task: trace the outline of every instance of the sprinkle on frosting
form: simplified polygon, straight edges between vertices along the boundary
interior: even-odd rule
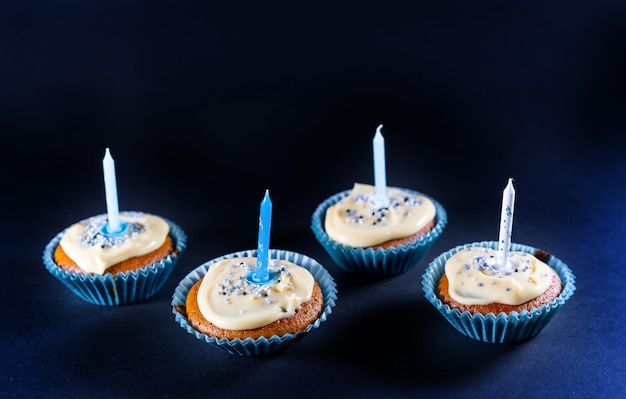
[[[255,269],[256,257],[240,258],[224,259],[211,265],[199,288],[198,297],[198,307],[205,318],[220,328],[235,330],[258,328],[280,319],[291,316],[300,305],[311,298],[313,289],[314,279],[308,270],[285,260],[270,260],[268,264],[268,270],[277,273],[277,278],[269,283],[261,284],[256,284],[247,280],[246,275]]]
[[[375,192],[367,192],[367,193],[355,195],[354,199],[355,203],[359,205],[361,209],[365,208],[369,209],[369,217],[359,212],[360,210],[348,208],[345,212],[346,216],[344,219],[345,223],[355,223],[359,224],[370,223],[372,227],[378,225],[383,227],[388,225],[387,217],[391,211],[402,209],[405,216],[409,216],[413,212],[413,208],[420,206],[423,200],[418,197],[406,195],[401,197],[397,196],[391,197],[388,205],[377,208]]]
[[[107,215],[98,215],[70,226],[64,233],[59,244],[67,255],[83,270],[88,273],[104,274],[108,267],[133,257],[143,255],[155,250],[163,244],[169,232],[169,225],[160,217],[140,212],[120,212],[120,220],[128,225],[127,230],[118,235],[108,236],[100,231],[107,221]]]
[[[230,270],[225,278],[219,288],[218,294],[225,296],[224,301],[231,304],[231,296],[248,295],[259,298],[265,298],[266,303],[270,304],[274,302],[270,296],[275,284],[280,284],[282,275],[288,277],[291,275],[288,270],[284,265],[280,265],[277,261],[271,261],[271,265],[270,270],[275,271],[278,276],[274,281],[264,284],[256,284],[251,282],[244,276],[235,274],[238,269],[243,269],[250,272],[255,270],[255,266],[245,262],[240,262],[236,264],[232,264]]]
[[[458,302],[470,305],[496,303],[515,305],[521,304],[539,296],[548,288],[551,282],[551,276],[550,267],[530,254],[522,252],[511,252],[509,258],[509,268],[498,268],[497,263],[496,251],[490,248],[472,247],[463,249],[452,256],[446,263],[445,272],[448,279],[450,296]]]
[[[84,226],[84,233],[80,238],[81,245],[89,247],[94,246],[99,246],[102,248],[119,245],[145,231],[144,225],[135,221],[128,224],[128,228],[121,234],[115,235],[107,235],[102,233],[103,226],[108,222],[108,218],[104,215],[103,216],[94,218]],[[130,215],[132,217],[137,217],[137,213],[135,212]]]
[[[387,187],[387,194],[390,202],[385,206],[378,205],[374,186],[356,183],[349,195],[328,209],[325,218],[325,230],[331,239],[355,247],[364,247],[376,245],[394,239],[409,236],[420,230],[435,217],[435,207],[431,200],[424,196],[416,195],[398,189]]]

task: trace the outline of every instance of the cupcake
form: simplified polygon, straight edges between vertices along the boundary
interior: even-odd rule
[[[355,183],[352,189],[341,192],[330,197],[318,205],[312,216],[311,227],[316,238],[337,264],[347,271],[365,274],[384,276],[398,275],[409,271],[421,261],[441,234],[447,223],[447,215],[443,206],[431,197],[416,191],[394,187],[384,187],[388,202],[383,205],[377,199],[376,187],[368,184]]]
[[[129,304],[147,299],[159,291],[171,273],[173,268],[186,246],[186,235],[176,224],[164,218],[143,212],[119,212],[120,230],[111,235],[107,229],[109,219],[107,214],[98,215],[79,221],[59,233],[49,242],[44,251],[43,260],[48,271],[82,299],[93,304],[113,306]]]
[[[257,283],[250,277],[256,266],[258,250],[241,251],[222,256],[204,263],[188,274],[177,287],[173,296],[172,309],[176,321],[189,333],[201,340],[230,353],[243,356],[264,356],[279,352],[289,347],[307,333],[319,327],[332,311],[337,297],[336,284],[328,272],[316,261],[304,255],[289,251],[269,249],[268,254],[267,271],[274,277],[267,283]]]
[[[575,276],[565,263],[547,252],[525,245],[512,243],[505,266],[498,266],[498,241],[483,241],[458,246],[440,255],[432,261],[423,276],[422,285],[427,299],[448,321],[455,328],[464,335],[475,340],[492,343],[522,342],[536,336],[562,307],[575,291]]]

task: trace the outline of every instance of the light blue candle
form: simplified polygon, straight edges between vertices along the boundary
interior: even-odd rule
[[[103,166],[105,189],[106,201],[108,218],[106,223],[102,226],[102,233],[109,236],[121,235],[126,232],[129,224],[119,219],[119,212],[115,171],[115,164],[108,147],[105,149],[105,155],[102,162]]]
[[[268,272],[270,232],[271,228],[272,204],[269,195],[269,191],[266,190],[265,195],[260,205],[259,228],[258,236],[257,261],[255,270],[251,280],[257,283],[265,283],[271,281],[273,278],[273,273]]]
[[[103,165],[105,189],[106,201],[108,217],[108,226],[109,232],[114,233],[120,231],[119,214],[117,192],[114,159],[113,161],[109,148],[106,148],[103,160]]]
[[[377,129],[373,141],[374,164],[375,196],[376,205],[383,207],[388,206],[389,200],[387,195],[386,178],[385,151],[384,144],[384,138],[381,132],[383,126],[381,123]]]

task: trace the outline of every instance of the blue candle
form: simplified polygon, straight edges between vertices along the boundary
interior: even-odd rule
[[[255,271],[252,273],[251,280],[256,283],[262,284],[271,281],[275,278],[275,273],[268,271],[270,231],[271,227],[272,203],[269,196],[269,191],[266,190],[265,195],[260,205],[260,209],[257,258]]]
[[[377,129],[373,141],[374,164],[375,196],[376,205],[383,207],[388,206],[389,200],[386,191],[386,172],[385,159],[384,138],[381,132],[383,126],[381,123]]]

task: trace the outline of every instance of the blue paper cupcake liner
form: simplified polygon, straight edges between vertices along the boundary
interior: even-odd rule
[[[172,311],[181,327],[198,339],[234,355],[253,357],[270,355],[284,350],[292,345],[305,334],[319,327],[331,313],[337,298],[337,288],[333,278],[324,267],[315,260],[299,253],[275,249],[269,249],[269,255],[270,259],[286,260],[306,268],[313,276],[320,286],[324,299],[324,306],[322,314],[316,321],[308,325],[306,329],[295,334],[286,334],[279,336],[239,339],[218,338],[201,333],[193,328],[186,316],[186,301],[187,295],[193,285],[204,277],[211,265],[223,259],[242,257],[257,257],[257,249],[252,249],[224,255],[209,261],[199,266],[192,271],[182,280],[175,290],[172,302]]]
[[[348,246],[331,239],[325,231],[324,225],[326,210],[333,205],[349,195],[352,190],[346,190],[330,197],[320,204],[313,213],[311,223],[311,228],[316,238],[331,257],[340,267],[347,271],[362,274],[382,276],[394,276],[410,271],[424,258],[434,243],[442,233],[444,228],[447,224],[447,213],[443,206],[431,197],[416,191],[400,188],[394,188],[416,195],[424,196],[432,201],[436,209],[435,226],[426,234],[419,239],[409,243],[386,249],[381,248],[375,249]]]
[[[562,292],[557,298],[549,303],[527,311],[493,314],[484,315],[467,311],[461,312],[457,309],[453,309],[439,299],[435,293],[440,279],[445,272],[445,263],[453,255],[463,249],[473,247],[481,247],[497,249],[497,241],[484,241],[461,245],[441,254],[430,263],[423,276],[422,282],[423,290],[427,299],[446,319],[454,328],[464,335],[475,340],[490,343],[504,343],[523,342],[537,335],[550,321],[572,295],[575,290],[575,276],[565,263],[548,253],[526,245],[511,243],[511,250],[533,254],[554,269],[562,280]]]
[[[142,301],[152,296],[159,291],[169,277],[175,265],[186,247],[187,238],[183,230],[174,223],[162,217],[168,224],[170,229],[169,234],[172,238],[175,250],[172,254],[157,263],[143,267],[135,271],[131,271],[115,274],[107,273],[103,275],[88,273],[77,273],[60,268],[54,261],[54,252],[66,230],[61,231],[46,246],[43,255],[43,261],[46,268],[50,273],[83,300],[96,305],[109,306],[125,305]]]

